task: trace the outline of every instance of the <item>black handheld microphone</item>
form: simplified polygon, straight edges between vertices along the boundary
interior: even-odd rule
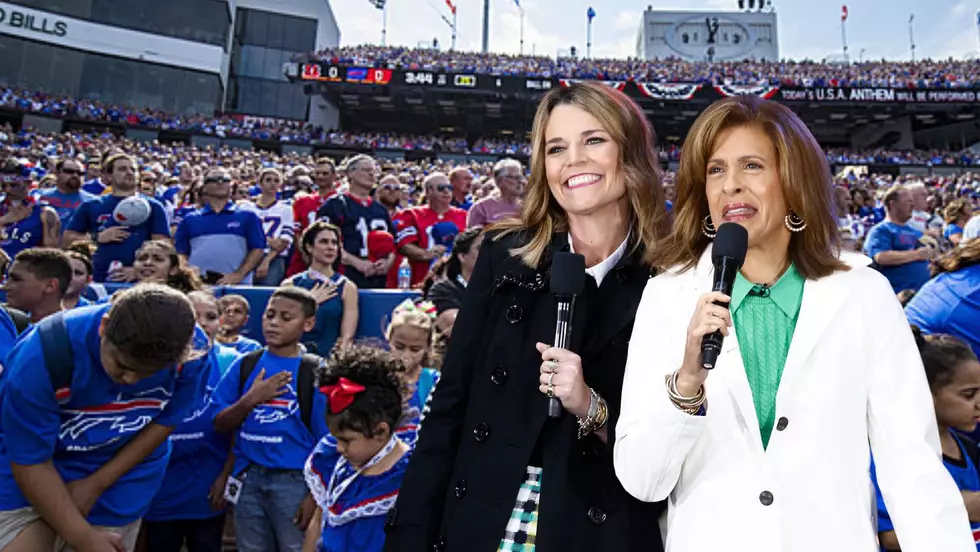
[[[747,250],[748,234],[743,226],[733,223],[725,223],[720,226],[713,241],[712,256],[712,261],[714,268],[712,291],[724,293],[730,297],[738,271],[744,262]],[[719,330],[703,337],[701,345],[701,359],[703,368],[710,370],[714,368],[721,350],[724,336]],[[715,301],[715,304],[728,308],[730,305]]]
[[[582,292],[585,281],[585,260],[583,255],[566,252],[559,252],[554,255],[551,267],[550,288],[556,299],[557,309],[557,318],[554,347],[568,349],[571,336],[575,297]],[[561,417],[563,408],[559,399],[551,396],[548,407],[548,417],[557,418]]]

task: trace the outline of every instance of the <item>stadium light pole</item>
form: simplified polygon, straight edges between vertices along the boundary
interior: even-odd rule
[[[915,49],[916,47],[914,39],[914,13],[909,15],[908,25],[909,37],[911,53],[911,59],[912,63],[915,63]]]
[[[490,6],[490,0],[484,0],[483,15],[482,38],[482,51],[484,54],[488,53],[489,39],[489,28]]]

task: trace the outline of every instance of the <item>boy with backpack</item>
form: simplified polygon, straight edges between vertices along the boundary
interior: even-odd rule
[[[235,432],[236,478],[230,478],[226,493],[236,503],[235,516],[238,549],[242,552],[301,552],[305,533],[316,507],[305,484],[303,472],[306,460],[322,437],[328,433],[325,420],[327,398],[314,391],[313,370],[323,361],[319,357],[303,354],[299,344],[303,334],[312,329],[316,321],[317,301],[309,291],[294,286],[276,289],[270,299],[262,319],[262,329],[267,346],[244,356],[231,365],[219,384],[212,398],[219,412],[213,421],[218,432]]]
[[[114,304],[55,314],[44,319],[18,341],[6,359],[5,369],[0,375],[0,550],[15,552],[62,550],[67,546],[76,551],[126,551],[134,547],[140,523],[164,477],[170,450],[165,442],[172,429],[194,409],[200,407],[205,392],[204,370],[213,359],[206,336],[197,328],[192,305],[183,294],[163,286],[144,284],[121,293]]]

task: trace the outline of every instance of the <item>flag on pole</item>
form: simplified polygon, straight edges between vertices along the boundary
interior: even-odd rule
[[[454,16],[456,13],[456,7],[452,2],[451,0],[445,0],[447,6],[448,6]]]
[[[846,21],[847,18],[849,13],[846,5],[842,5],[841,10],[841,22]]]
[[[915,15],[913,13],[909,15],[909,24],[913,23]]]
[[[519,9],[521,8],[520,1],[521,0],[514,0],[514,1],[516,5]]]
[[[590,6],[587,11],[587,16],[590,21],[594,18],[596,17],[596,12],[592,6]]]

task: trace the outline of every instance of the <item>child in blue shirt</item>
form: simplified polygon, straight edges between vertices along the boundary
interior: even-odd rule
[[[190,552],[221,552],[227,503],[224,498],[224,489],[233,466],[230,435],[217,433],[212,425],[218,407],[209,399],[227,367],[222,365],[222,346],[213,344],[213,336],[217,328],[217,300],[209,291],[197,291],[187,294],[195,310],[198,323],[212,342],[213,363],[207,366],[207,395],[202,406],[186,417],[170,436],[172,452],[164,481],[148,512],[144,517],[143,532],[145,536],[146,552],[179,552],[185,544]],[[232,349],[225,349],[233,362],[238,356]]]
[[[980,409],[980,362],[967,344],[957,338],[947,334],[925,336],[913,325],[913,330],[934,400],[944,464],[962,493],[978,551],[980,551],[980,473],[978,469],[978,449],[976,443],[956,432],[971,432],[976,428]],[[883,551],[894,551],[901,550],[899,541],[877,482],[872,464],[872,475],[877,495],[879,542]]]
[[[140,522],[163,479],[170,450],[167,438],[174,427],[201,405],[205,390],[205,368],[209,362],[206,336],[196,327],[193,309],[184,295],[163,286],[141,285],[121,293],[113,304],[76,309],[48,317],[20,339],[8,357],[0,382],[0,550],[9,545],[11,550],[52,550],[55,538],[77,550],[133,550]],[[66,358],[72,359],[68,366],[53,366],[47,363]],[[67,385],[56,382],[64,377]]]
[[[229,294],[221,297],[219,301],[221,326],[217,338],[217,342],[225,346],[233,348],[241,354],[244,354],[262,349],[262,345],[257,341],[241,335],[241,331],[248,323],[250,312],[250,305],[244,296],[236,294]]]
[[[406,299],[394,309],[386,334],[392,356],[401,361],[406,369],[400,374],[410,391],[403,428],[399,428],[400,437],[411,445],[415,443],[415,436],[422,418],[424,409],[439,379],[440,373],[435,369],[424,367],[430,362],[436,310],[432,303],[424,301],[416,305],[411,299]]]
[[[385,540],[384,525],[386,514],[394,505],[410,456],[411,447],[396,430],[403,420],[405,396],[415,391],[408,388],[403,380],[404,365],[393,355],[380,349],[353,346],[336,350],[326,365],[318,369],[317,381],[321,393],[328,397],[327,421],[331,434],[320,441],[304,468],[306,480],[319,509],[307,535],[307,549],[319,552],[382,552]]]
[[[222,379],[212,399],[220,409],[214,420],[215,429],[222,432],[235,432],[236,473],[242,483],[235,509],[237,548],[242,552],[301,552],[304,533],[316,509],[306,487],[303,476],[304,463],[316,444],[328,432],[325,420],[326,397],[312,391],[312,373],[306,373],[309,389],[299,389],[299,383],[305,380],[300,368],[305,361],[299,343],[303,333],[310,330],[316,322],[317,301],[309,291],[295,287],[282,287],[273,292],[263,315],[262,328],[267,346],[234,362]],[[311,401],[305,421],[300,397],[305,394]],[[250,360],[254,362],[249,370],[246,362]]]

